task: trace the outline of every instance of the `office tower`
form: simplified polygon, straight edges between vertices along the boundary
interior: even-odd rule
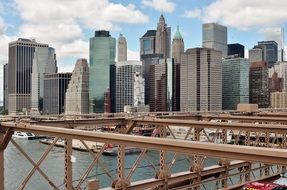
[[[165,111],[167,110],[167,106],[166,104],[167,100],[166,93],[166,81],[167,83],[166,76],[166,64],[162,64],[164,63],[160,64],[154,64],[150,66],[149,86],[150,87],[149,92],[149,101],[150,111],[153,112],[158,112]]]
[[[274,108],[287,108],[287,91],[282,91],[284,92],[275,92],[271,93],[271,107]]]
[[[249,50],[249,59],[250,63],[255,62],[259,62],[264,61],[264,48],[256,46],[254,48]]]
[[[134,101],[133,106],[136,107],[145,106],[145,95],[144,97],[145,93],[144,90],[145,82],[143,77],[142,76],[141,72],[136,72],[134,75],[134,95],[133,93],[134,99],[133,97]]]
[[[149,87],[150,81],[149,77],[150,71],[150,66],[159,63],[159,60],[163,58],[163,54],[144,54],[146,55],[141,55],[142,61],[143,76],[145,80],[145,103],[148,104],[149,104],[149,94],[150,85]]]
[[[238,56],[229,56],[223,60],[222,63],[222,109],[225,110],[236,110],[237,108],[237,104],[242,103],[249,103],[249,60]]]
[[[147,30],[147,31],[140,39],[140,58],[142,61],[142,55],[155,54],[156,35],[156,30]]]
[[[218,51],[222,51],[222,56],[225,57],[227,56],[227,27],[220,25],[216,23],[205,23],[207,24],[203,24],[202,36],[203,38],[202,43],[203,41],[202,47],[205,48],[210,48]]]
[[[179,30],[179,26],[177,26],[177,30],[173,38],[172,43],[172,58],[174,58],[174,62],[176,63],[180,63],[181,59],[181,54],[184,53],[184,41],[181,34]]]
[[[261,41],[260,43],[259,41],[257,46],[262,48],[264,51],[263,50],[264,57],[264,61],[266,61],[268,65],[268,69],[269,68],[273,67],[274,63],[276,63],[278,59],[278,44],[274,41]]]
[[[167,25],[165,22],[165,20],[162,14],[161,13],[158,24],[157,25],[156,36],[155,53],[159,54],[163,54],[163,58],[170,58],[170,52],[171,34],[171,28],[169,27],[167,27]]]
[[[213,111],[222,109],[222,52],[207,48],[192,48],[186,50],[184,54],[182,54],[181,61],[180,77],[181,81],[180,92],[180,110],[184,112],[191,111]]]
[[[150,110],[151,112],[166,111],[171,111],[173,110],[172,106],[173,106],[172,102],[173,96],[173,65],[174,67],[173,59],[169,58],[167,59],[160,59],[158,63],[159,64],[154,64],[150,66],[149,82],[150,90],[149,88],[149,93],[150,101],[149,99]]]
[[[284,28],[269,28],[271,29],[267,29],[267,31],[265,33],[265,37],[266,41],[275,41],[277,43],[278,47],[278,61],[282,62],[283,61],[284,61],[285,52],[284,51]]]
[[[173,96],[173,111],[180,111],[180,68],[181,58],[181,54],[184,53],[184,41],[181,34],[179,30],[179,26],[177,26],[177,30],[173,38],[172,43],[172,58],[174,59],[173,78],[173,91],[174,89]]]
[[[120,33],[120,37],[118,39],[118,62],[127,61],[127,42],[125,37],[121,34]]]
[[[228,56],[231,55],[237,55],[242,58],[244,58],[244,46],[238,43],[233,43],[235,44],[228,44]]]
[[[287,62],[276,62],[273,67],[268,69],[269,71],[269,84],[271,81],[270,87],[270,92],[279,91],[287,90]]]
[[[135,101],[134,93],[135,83],[134,79],[134,75],[137,74],[141,75],[142,73],[142,62],[140,61],[126,61],[122,62],[117,62],[116,65],[116,93],[115,91],[116,97],[115,95],[116,101],[115,99],[116,105],[116,112],[123,112],[126,105],[133,106]]]
[[[3,70],[3,100],[4,98],[3,104],[4,110],[8,110],[8,63],[6,63],[5,65],[4,63]]]
[[[31,77],[32,69],[32,65],[34,56],[35,48],[38,47],[48,47],[48,44],[38,43],[34,40],[20,38],[17,40],[9,43],[9,50],[8,73],[9,80],[8,89],[8,109],[9,113],[16,113],[20,111],[30,111],[31,105],[31,101],[32,87],[31,83],[32,75]]]
[[[115,38],[111,37],[108,31],[101,30],[95,32],[95,36],[90,39],[90,50],[89,54],[90,59],[89,64],[90,64],[89,75],[89,94],[90,112],[100,113],[104,112],[104,101],[105,93],[110,85],[110,66],[115,64],[115,58],[116,42]]]
[[[77,61],[74,69],[71,76],[71,80],[69,82],[68,88],[66,92],[65,105],[65,114],[69,115],[70,114],[85,114],[89,113],[89,70],[88,63],[86,59],[78,59]]]
[[[269,91],[270,93],[275,92],[282,92],[283,88],[283,79],[281,76],[280,78],[277,72],[273,72],[272,76],[271,77],[270,76],[268,80],[269,86]]]
[[[46,74],[44,77],[44,90],[43,109],[43,113],[46,114],[59,114],[64,113],[65,103],[65,94],[68,87],[69,82],[71,78],[71,73],[55,73],[53,74]]]
[[[46,74],[57,73],[57,64],[55,50],[54,48],[46,47],[36,47],[35,49],[32,68],[32,79],[31,83],[32,85],[31,106],[31,114],[39,114],[43,109],[44,86],[44,75]]]
[[[253,104],[258,104],[259,109],[260,108],[265,108],[269,107],[269,97],[268,78],[268,69],[267,62],[263,61],[259,62],[253,62],[250,64],[249,77],[249,102]]]

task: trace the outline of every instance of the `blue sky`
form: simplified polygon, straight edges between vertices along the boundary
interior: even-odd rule
[[[127,39],[128,45],[128,59],[138,59],[139,43],[139,38],[149,29],[155,29],[160,14],[163,13],[166,20],[167,25],[172,27],[172,33],[174,33],[178,23],[185,42],[185,48],[200,47],[202,42],[201,35],[203,22],[216,22],[228,26],[228,43],[240,43],[246,46],[246,50],[252,48],[257,42],[265,39],[265,33],[272,32],[273,27],[281,27],[286,28],[287,14],[286,10],[287,4],[286,0],[185,0],[83,0],[0,0],[0,86],[0,101],[2,98],[2,64],[8,61],[8,42],[15,40],[19,37],[29,38],[33,37],[39,42],[47,43],[56,48],[59,70],[62,71],[72,71],[76,59],[80,57],[88,58],[88,38],[93,36],[95,30],[103,29],[107,29],[111,31],[112,36],[118,37],[121,32]]]

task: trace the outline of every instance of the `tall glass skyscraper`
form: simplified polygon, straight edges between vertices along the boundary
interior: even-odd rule
[[[238,56],[232,56],[228,57],[222,61],[223,66],[222,73],[222,109],[225,110],[236,110],[237,106],[237,104],[242,103],[249,103],[249,60]]]
[[[109,31],[100,30],[95,32],[95,36],[90,39],[89,63],[90,63],[89,87],[89,94],[90,112],[98,113],[102,113],[105,111],[104,106],[104,101],[105,93],[109,89],[110,83],[110,66],[115,65],[116,39],[110,36]]]

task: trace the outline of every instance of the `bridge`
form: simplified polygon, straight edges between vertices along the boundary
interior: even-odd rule
[[[18,189],[23,189],[37,170],[53,189],[61,189],[59,184],[55,184],[45,172],[41,169],[41,165],[60,138],[64,140],[65,157],[64,158],[65,170],[63,178],[65,189],[70,190],[74,189],[78,190],[88,188],[89,190],[101,188],[101,181],[95,178],[90,180],[90,173],[97,166],[101,168],[112,182],[106,189],[204,189],[208,186],[212,189],[239,189],[247,182],[265,180],[269,180],[286,171],[287,159],[286,141],[287,133],[287,112],[276,112],[268,110],[252,114],[248,113],[228,112],[222,113],[218,112],[208,113],[199,112],[195,113],[150,113],[138,115],[128,114],[87,115],[75,116],[35,117],[25,116],[10,118],[10,121],[1,123],[0,132],[0,189],[4,189],[4,157],[6,146],[10,143],[34,166],[21,183]],[[50,144],[39,160],[35,162],[16,141],[11,138],[14,131],[32,132],[36,134],[54,137]],[[73,150],[72,143],[74,139],[79,140],[93,159],[80,178],[75,182],[72,173],[73,163],[71,158]],[[114,176],[100,160],[110,143],[117,147],[117,167]],[[154,178],[133,181],[132,177],[138,170],[143,160],[149,164],[154,172]],[[125,152],[127,147],[136,147],[141,149],[131,168],[126,167],[126,157]],[[185,171],[173,172],[172,169],[183,156],[187,160],[188,166]],[[88,141],[104,143],[102,147],[96,153],[87,145]],[[151,129],[154,133],[149,137],[137,135],[137,129]],[[159,162],[155,163],[146,153],[152,149],[158,154]],[[218,164],[207,167],[205,162],[209,157],[218,160]],[[111,128],[105,132],[98,132],[97,128]]]

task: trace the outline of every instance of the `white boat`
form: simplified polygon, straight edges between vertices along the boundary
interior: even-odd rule
[[[38,138],[34,135],[34,134],[29,132],[25,132],[15,131],[13,135],[11,136],[15,138],[16,138],[29,140]]]

